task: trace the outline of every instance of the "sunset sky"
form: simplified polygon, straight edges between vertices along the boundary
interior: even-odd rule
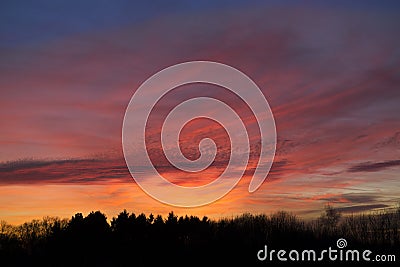
[[[400,2],[394,1],[302,1],[192,1],[156,1],[151,3],[127,1],[1,1],[0,13],[0,219],[12,223],[19,223],[48,215],[68,218],[79,211],[85,214],[93,210],[101,210],[110,218],[124,209],[137,213],[167,214],[171,209],[179,215],[190,214],[215,218],[245,213],[269,213],[279,210],[291,211],[303,217],[317,217],[327,202],[347,213],[393,207],[400,202]],[[196,208],[179,208],[163,204],[151,198],[138,187],[130,175],[123,156],[121,138],[124,114],[130,99],[140,85],[153,74],[171,65],[194,60],[216,61],[233,66],[248,75],[261,89],[274,114],[278,141],[275,159],[268,178],[256,192],[248,193],[248,187],[254,166],[250,164],[242,180],[227,196],[211,204]],[[179,88],[165,97],[151,115],[148,136],[154,161],[163,175],[176,184],[190,186],[206,184],[217,177],[228,160],[229,141],[220,125],[206,120],[192,121],[182,131],[182,149],[190,159],[199,157],[197,147],[202,137],[214,138],[218,147],[216,162],[208,169],[198,174],[181,173],[167,163],[160,150],[159,140],[160,128],[167,112],[182,101],[192,97],[207,95],[224,101],[237,111],[248,128],[252,145],[251,162],[257,158],[257,139],[260,133],[253,129],[254,119],[244,105],[226,90],[212,85],[199,84]]]

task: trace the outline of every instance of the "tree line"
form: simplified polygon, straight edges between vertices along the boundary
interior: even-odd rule
[[[181,263],[188,266],[192,262],[207,264],[211,262],[234,263],[244,262],[257,264],[255,253],[265,245],[280,249],[302,248],[311,249],[334,245],[338,238],[345,238],[352,248],[365,248],[388,252],[393,251],[400,246],[400,209],[379,211],[371,214],[363,214],[344,216],[337,210],[327,205],[319,219],[309,221],[303,220],[295,215],[284,211],[277,212],[270,215],[261,214],[255,215],[246,213],[236,217],[212,220],[206,217],[200,218],[196,216],[178,216],[172,211],[165,218],[160,215],[150,215],[130,213],[125,210],[109,221],[104,213],[98,211],[92,212],[85,216],[81,213],[77,213],[70,219],[62,219],[55,217],[45,217],[41,220],[33,220],[17,226],[10,225],[3,221],[0,222],[0,266],[30,266],[34,265],[51,266],[146,266],[158,263]]]

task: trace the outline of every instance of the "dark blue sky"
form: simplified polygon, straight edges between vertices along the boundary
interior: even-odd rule
[[[2,2],[0,14],[0,24],[1,44],[13,45],[22,42],[33,42],[47,40],[65,35],[85,32],[88,31],[99,31],[105,28],[115,27],[120,25],[140,23],[158,16],[164,16],[184,12],[203,12],[209,9],[222,8],[229,2],[229,6],[234,6],[242,4],[248,1],[200,1],[170,1],[131,1],[126,0],[116,1],[56,1],[42,0],[40,1],[10,1]]]
[[[49,40],[71,34],[83,33],[91,31],[97,31],[129,24],[136,24],[162,16],[169,16],[184,13],[206,13],[212,10],[236,8],[240,7],[247,8],[255,6],[308,6],[313,7],[328,6],[332,8],[378,9],[382,8],[397,9],[400,5],[400,1],[292,1],[288,0],[282,1],[277,0],[269,1],[248,1],[240,0],[230,1],[226,0],[222,1],[133,1],[126,0],[112,1],[62,1],[41,0],[37,1],[2,1],[0,11],[0,46],[26,45]]]

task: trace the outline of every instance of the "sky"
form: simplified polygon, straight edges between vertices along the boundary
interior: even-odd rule
[[[366,212],[398,205],[400,180],[400,68],[399,3],[395,1],[251,1],[177,1],[170,2],[100,1],[2,1],[0,12],[0,219],[14,224],[45,216],[71,217],[74,213],[101,210],[111,218],[124,209],[137,213],[166,214],[173,209],[178,215],[189,214],[214,218],[228,217],[247,212],[268,214],[280,210],[286,210],[307,218],[317,217],[328,202],[345,213]],[[248,75],[259,87],[268,101],[275,119],[277,138],[276,156],[268,177],[255,193],[247,191],[258,155],[257,144],[260,134],[254,127],[254,118],[247,108],[232,94],[217,86],[201,84],[184,86],[165,96],[157,105],[150,117],[147,140],[151,149],[150,156],[161,174],[174,183],[186,186],[204,185],[218,177],[229,159],[229,141],[222,126],[208,120],[195,120],[186,125],[181,132],[182,151],[191,160],[200,156],[197,147],[202,138],[209,137],[215,140],[218,150],[215,162],[202,173],[187,173],[176,170],[166,160],[159,142],[160,128],[169,110],[190,97],[207,96],[221,99],[236,110],[248,128],[252,146],[249,164],[241,181],[230,193],[216,202],[198,208],[178,208],[158,202],[142,191],[131,177],[123,157],[121,139],[123,118],[129,101],[139,86],[152,75],[168,66],[194,60],[214,61],[232,66]]]

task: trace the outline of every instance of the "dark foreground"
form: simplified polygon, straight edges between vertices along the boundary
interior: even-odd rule
[[[381,212],[376,214],[341,217],[339,213],[328,206],[324,213],[318,220],[306,222],[289,213],[279,212],[270,216],[245,214],[235,218],[216,221],[192,216],[178,217],[172,212],[165,219],[159,216],[141,214],[137,216],[124,211],[108,223],[106,216],[99,211],[90,213],[85,218],[80,212],[69,220],[47,217],[42,220],[37,220],[18,226],[12,226],[2,222],[0,226],[0,266],[153,266],[157,265],[170,266],[213,266],[219,264],[227,265],[231,264],[248,266],[305,265],[361,265],[392,266],[397,265],[400,260],[399,248],[400,242],[400,210]],[[364,250],[371,250],[367,254],[369,262],[362,258]],[[376,256],[387,261],[377,263]],[[278,251],[281,258],[288,261],[278,260]],[[354,249],[359,253],[358,262],[356,255]],[[315,262],[313,253],[310,249],[315,251]],[[265,261],[258,260],[257,253],[260,258]]]

